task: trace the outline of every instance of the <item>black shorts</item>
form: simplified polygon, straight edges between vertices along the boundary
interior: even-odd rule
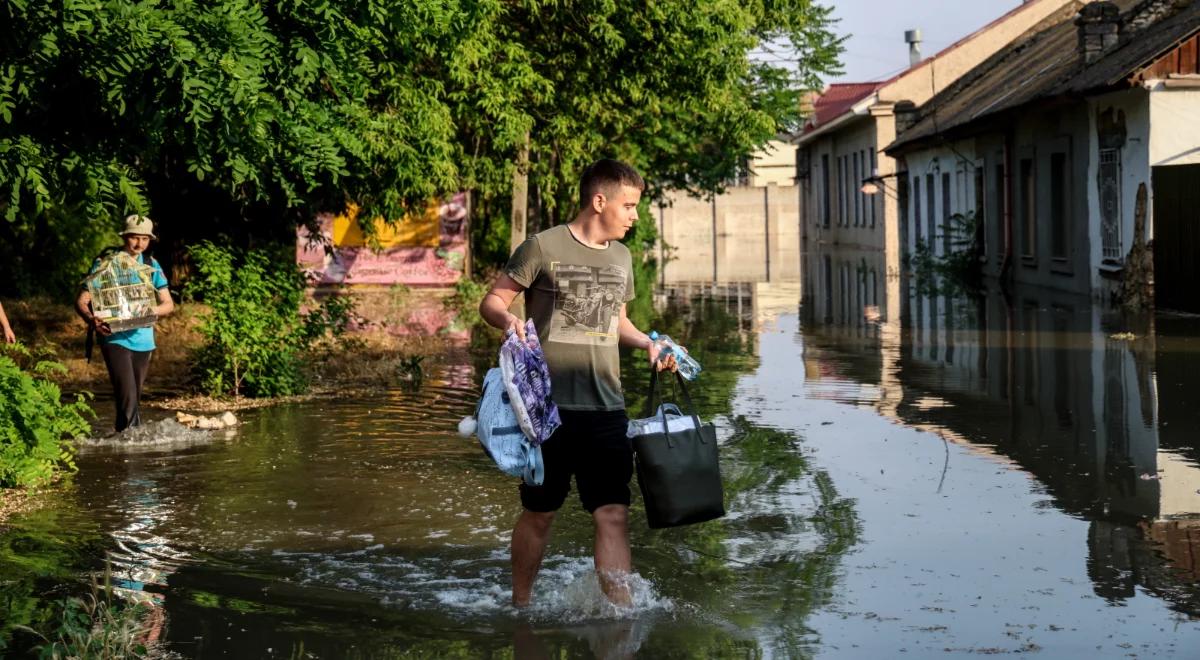
[[[610,504],[629,506],[633,461],[632,441],[627,436],[628,419],[624,410],[602,411],[574,411],[559,409],[562,424],[542,446],[545,476],[542,486],[520,485],[520,499],[525,509],[535,512],[554,512],[562,506],[570,490],[571,475],[575,476],[582,507],[590,513],[602,506]]]

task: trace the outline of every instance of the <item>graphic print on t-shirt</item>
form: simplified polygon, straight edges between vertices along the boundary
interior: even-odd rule
[[[619,309],[624,300],[627,277],[625,269],[618,265],[598,266],[575,265],[552,262],[551,267],[556,291],[548,341],[575,344],[592,344],[603,345],[616,344],[618,337]]]

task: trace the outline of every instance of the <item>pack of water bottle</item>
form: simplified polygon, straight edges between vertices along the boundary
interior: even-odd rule
[[[648,335],[651,340],[659,349],[658,361],[662,361],[669,355],[674,355],[675,357],[679,374],[689,381],[695,380],[702,370],[701,365],[681,346],[676,343],[667,335],[661,335],[652,330]]]
[[[674,433],[696,428],[694,418],[683,413],[675,403],[664,403],[659,406],[654,416],[636,419],[630,419],[627,428],[627,437],[632,438],[644,435],[649,435],[661,433]]]

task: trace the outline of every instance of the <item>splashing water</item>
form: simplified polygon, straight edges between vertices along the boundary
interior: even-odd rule
[[[189,428],[170,418],[148,422],[105,437],[80,440],[78,444],[82,448],[126,450],[153,449],[169,446],[191,445],[210,442],[219,437],[229,438],[236,434],[234,430],[215,431]]]
[[[570,622],[577,622],[601,619],[618,619],[629,618],[656,611],[669,611],[674,609],[674,602],[658,594],[651,582],[635,572],[625,575],[620,580],[629,591],[631,602],[628,606],[616,605],[601,590],[599,577],[594,569],[590,558],[574,558],[558,557],[546,562],[535,585],[530,615],[537,619]]]
[[[510,580],[507,550],[495,550],[485,558],[453,559],[438,557],[411,558],[394,556],[377,545],[363,550],[337,555],[305,553],[276,553],[286,563],[300,565],[300,583],[376,593],[384,604],[419,610],[432,610],[468,617],[484,614],[517,614],[511,603]],[[534,590],[532,605],[520,614],[534,620],[564,623],[631,618],[654,612],[672,612],[675,603],[657,593],[653,584],[635,572],[625,577],[631,596],[631,605],[624,607],[613,604],[602,592],[591,558],[556,556],[546,557]]]

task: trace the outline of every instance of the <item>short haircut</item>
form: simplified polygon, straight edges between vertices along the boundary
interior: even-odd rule
[[[612,159],[601,159],[586,168],[580,178],[579,187],[579,201],[581,209],[590,207],[593,196],[599,192],[610,196],[615,188],[626,186],[645,190],[645,181],[634,168],[622,162]]]

